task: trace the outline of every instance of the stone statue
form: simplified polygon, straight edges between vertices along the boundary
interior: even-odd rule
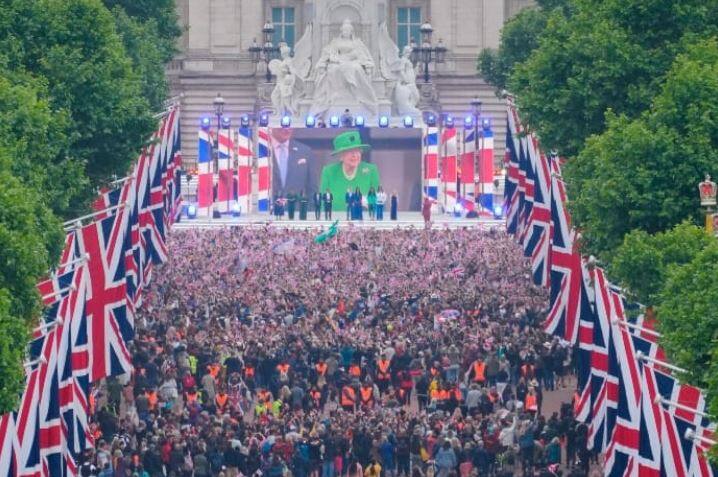
[[[305,81],[309,75],[311,67],[311,43],[312,25],[309,24],[303,36],[296,44],[294,57],[290,57],[291,49],[286,43],[281,43],[279,48],[281,59],[270,60],[269,66],[270,72],[277,77],[276,84],[271,95],[271,101],[278,115],[289,114],[295,117],[299,115],[298,101],[302,98],[306,91],[306,85]]]
[[[315,115],[321,115],[334,106],[343,107],[357,102],[373,114],[377,113],[377,98],[371,83],[372,72],[375,66],[370,52],[362,41],[354,36],[354,28],[349,20],[345,20],[341,26],[340,35],[323,48],[321,55],[315,67],[315,82],[313,111]]]
[[[379,46],[380,70],[383,77],[388,80],[396,82],[392,95],[392,102],[396,115],[417,115],[421,112],[416,107],[420,99],[419,91],[416,85],[416,74],[410,58],[412,47],[407,45],[399,57],[399,49],[390,37],[386,23],[382,23],[379,34]]]

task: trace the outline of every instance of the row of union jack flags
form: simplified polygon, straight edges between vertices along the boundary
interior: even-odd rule
[[[179,216],[181,201],[180,178],[181,154],[179,148],[179,107],[172,107],[163,115],[158,128],[134,165],[129,176],[114,183],[115,188],[103,190],[93,205],[95,212],[80,220],[66,224],[67,235],[59,266],[37,286],[45,306],[40,324],[33,332],[26,365],[26,384],[17,411],[0,416],[0,476],[42,477],[49,476],[77,476],[80,455],[95,443],[91,429],[90,395],[92,384],[111,376],[127,375],[133,370],[129,342],[133,339],[135,310],[142,304],[142,292],[149,284],[153,267],[167,260],[165,240],[168,229]]]
[[[640,306],[627,302],[620,290],[608,281],[603,270],[581,255],[578,246],[578,232],[572,227],[561,170],[561,160],[554,154],[546,154],[541,148],[538,138],[521,124],[513,98],[508,98],[505,200],[507,229],[522,247],[531,264],[533,283],[550,289],[550,308],[544,325],[546,331],[576,346],[579,375],[574,407],[577,419],[588,426],[588,448],[602,452],[605,458],[604,475],[612,476],[714,476],[705,454],[713,442],[714,426],[708,422],[704,395],[699,389],[679,382],[670,372],[676,368],[667,363],[652,321],[639,313]]]

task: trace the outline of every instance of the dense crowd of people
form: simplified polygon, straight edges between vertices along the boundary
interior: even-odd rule
[[[391,477],[521,475],[561,475],[587,475],[586,428],[573,422],[570,404],[546,417],[542,412],[544,391],[566,385],[571,368],[570,350],[541,331],[540,323],[548,302],[545,290],[530,286],[526,262],[517,246],[501,231],[396,229],[391,231],[345,229],[324,244],[313,243],[316,232],[267,227],[212,230],[174,230],[169,240],[171,261],[156,271],[136,321],[132,376],[109,380],[94,397],[96,446],[87,452],[81,475],[120,476],[204,476]]]

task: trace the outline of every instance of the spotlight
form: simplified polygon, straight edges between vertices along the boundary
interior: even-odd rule
[[[473,121],[473,117],[469,115],[464,118],[464,126],[466,129],[470,129],[473,128],[474,123]]]
[[[289,128],[291,125],[291,117],[287,115],[286,115],[282,117],[280,123],[282,128]]]
[[[355,119],[355,126],[358,127],[364,127],[365,125],[365,119],[363,116],[359,115],[357,115]]]
[[[316,124],[316,119],[314,116],[310,115],[308,115],[305,120],[305,126],[308,128],[314,128]]]
[[[426,125],[430,127],[432,127],[436,126],[436,116],[433,114],[428,114],[426,118]]]
[[[233,217],[239,217],[241,213],[241,208],[239,204],[235,202],[231,206],[231,213]]]
[[[191,204],[191,205],[188,206],[187,211],[187,217],[190,219],[195,219],[197,216],[197,208],[196,206]]]
[[[447,128],[454,128],[454,120],[453,116],[449,115],[447,115],[444,120],[444,126]]]
[[[387,128],[389,125],[389,118],[386,116],[380,116],[379,120],[379,124],[378,122],[380,128]]]
[[[494,215],[495,218],[498,219],[502,217],[503,213],[503,206],[499,205],[495,205],[493,209]]]
[[[490,118],[484,118],[482,121],[482,128],[486,130],[491,128],[491,122]]]
[[[200,122],[201,126],[203,129],[207,129],[210,127],[211,123],[211,121],[209,117],[203,117]]]
[[[246,128],[250,127],[250,119],[248,115],[246,114],[245,114],[241,116],[240,121],[240,125],[242,128]]]
[[[412,128],[413,126],[413,117],[406,115],[403,119],[403,123],[406,128]]]
[[[231,118],[229,117],[223,116],[221,122],[222,128],[227,129],[229,129],[231,126]]]
[[[330,117],[329,122],[330,127],[334,128],[338,128],[340,124],[340,120],[339,116],[334,115]]]
[[[268,126],[269,124],[269,117],[268,113],[261,113],[259,119],[259,126],[264,127]]]

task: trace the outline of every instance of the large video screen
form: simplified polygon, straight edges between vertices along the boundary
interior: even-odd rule
[[[338,212],[346,208],[345,196],[348,189],[354,190],[358,187],[365,198],[372,187],[376,192],[380,186],[389,197],[397,193],[399,210],[420,211],[421,201],[422,153],[421,129],[400,128],[271,128],[270,133],[270,146],[272,177],[272,197],[303,193],[310,197],[316,192],[329,190],[334,196],[333,209]]]

